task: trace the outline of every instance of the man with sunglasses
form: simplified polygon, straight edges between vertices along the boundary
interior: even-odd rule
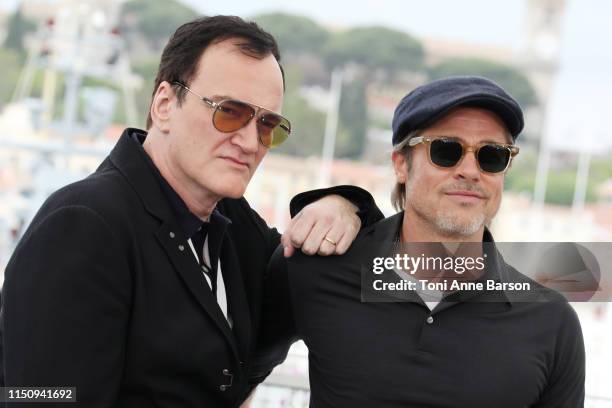
[[[53,194],[38,212],[16,249],[6,269],[1,312],[2,352],[2,385],[14,387],[45,387],[45,395],[71,397],[78,407],[237,407],[246,395],[246,372],[258,327],[263,273],[272,253],[282,240],[279,233],[266,224],[242,197],[255,170],[269,149],[280,145],[290,134],[291,123],[280,114],[285,86],[275,39],[256,25],[236,17],[218,16],[198,19],[179,27],[164,49],[154,87],[146,131],[127,128],[108,157],[92,175]],[[299,246],[304,253],[328,255],[344,253],[358,232],[360,221],[349,199],[365,208],[373,201],[367,192],[356,188],[340,187],[297,196],[291,203],[293,213],[318,198],[327,196],[303,209],[291,223],[283,241],[287,257]],[[56,387],[76,387],[60,394]],[[8,400],[10,407],[24,400]],[[375,207],[363,217],[377,214]]]
[[[274,366],[285,358],[289,343],[302,338],[309,349],[311,405],[318,408],[333,407],[383,408],[408,407],[582,407],[584,402],[585,358],[581,329],[574,310],[561,295],[537,284],[506,264],[496,249],[488,227],[500,206],[504,177],[519,149],[513,144],[523,127],[523,114],[517,102],[494,82],[480,77],[449,77],[418,87],[402,99],[393,116],[393,160],[396,182],[392,200],[399,213],[363,229],[347,253],[335,258],[273,257],[267,282],[259,350],[253,366],[252,383],[260,382]],[[511,291],[509,284],[527,284],[531,290],[522,292]]]

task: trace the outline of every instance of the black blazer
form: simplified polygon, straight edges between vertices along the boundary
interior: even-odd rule
[[[229,326],[205,281],[187,242],[181,231],[144,151],[130,136],[130,130],[126,130],[109,156],[91,176],[55,192],[41,208],[18,245],[6,269],[2,298],[1,325],[3,353],[2,370],[5,386],[75,386],[78,404],[69,406],[127,407],[237,407],[245,395],[247,370],[260,315],[262,277],[267,263],[280,238],[249,206],[245,199],[223,199],[216,208],[230,220],[220,254],[233,330]],[[305,202],[315,197],[316,193],[297,199]],[[325,190],[322,194],[347,190]]]

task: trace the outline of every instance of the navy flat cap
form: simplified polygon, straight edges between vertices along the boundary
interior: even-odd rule
[[[437,80],[416,88],[404,97],[396,108],[392,122],[393,136],[393,145],[399,144],[411,131],[423,129],[432,124],[454,108],[462,106],[476,107],[492,111],[503,120],[514,141],[522,130],[524,125],[523,113],[517,101],[493,81],[482,77],[472,76],[457,76]]]

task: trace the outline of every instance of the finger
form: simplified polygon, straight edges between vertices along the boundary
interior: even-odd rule
[[[285,247],[290,246],[290,238],[291,232],[297,220],[299,219],[301,212],[291,219],[290,220],[281,237],[281,242],[284,248]]]
[[[281,239],[284,247],[291,246],[295,248],[300,248],[305,240],[313,225],[314,221],[309,216],[303,216],[303,212],[299,212],[290,222]]]
[[[337,243],[335,250],[335,254],[340,255],[344,254],[349,249],[359,232],[359,228],[361,224],[359,217],[355,215],[353,221],[354,222],[344,224],[344,228],[341,236]]]
[[[315,219],[311,217],[307,216],[302,216],[295,222],[289,235],[289,241],[292,246],[296,248],[301,248],[304,244],[312,230],[316,224]]]
[[[318,252],[322,242],[329,231],[333,225],[323,222],[317,222],[313,227],[303,243],[301,248],[303,252],[309,255],[313,255]]]
[[[281,238],[281,243],[284,249],[286,250],[286,248],[291,247],[292,247],[290,240],[290,234],[287,229],[282,235]]]
[[[291,257],[294,253],[295,252],[295,248],[293,246],[289,245],[284,247],[284,257],[287,258]]]
[[[346,229],[334,248],[334,254],[339,255],[344,254],[349,249],[355,238],[357,234],[354,228],[350,227]]]
[[[331,255],[336,253],[338,243],[340,242],[343,234],[344,234],[345,226],[340,223],[335,223],[337,224],[333,225],[323,238],[317,253],[320,255],[325,256]],[[336,244],[335,245],[327,240],[328,239]]]

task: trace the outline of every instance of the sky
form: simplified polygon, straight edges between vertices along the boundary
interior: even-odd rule
[[[526,0],[493,1],[489,0],[357,0],[349,1],[312,0],[306,1],[268,0],[233,0],[229,2],[203,2],[199,0],[181,0],[204,14],[234,14],[247,17],[266,12],[281,11],[309,16],[323,25],[339,28],[361,25],[379,24],[405,31],[416,36],[466,41],[476,44],[505,46],[519,53],[525,41],[523,33],[527,8]],[[562,21],[560,68],[552,92],[547,123],[544,130],[552,148],[568,150],[586,149],[601,152],[603,144],[612,150],[612,129],[605,120],[612,115],[612,0],[566,0],[565,14]]]

